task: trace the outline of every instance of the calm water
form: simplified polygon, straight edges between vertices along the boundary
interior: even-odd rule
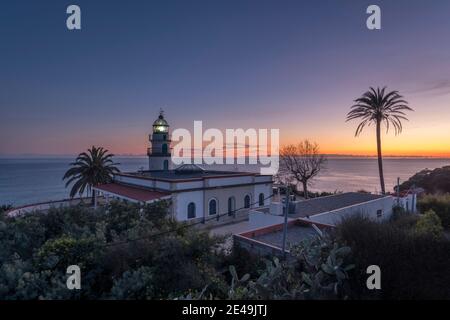
[[[44,159],[39,159],[0,159],[0,204],[7,204],[20,205],[51,200],[56,200],[68,197],[69,190],[65,188],[62,178],[73,158],[60,158]],[[313,183],[311,190],[330,191],[354,191],[362,189],[373,192],[380,191],[377,164],[376,159],[355,158],[351,159],[328,159],[326,168]],[[446,165],[450,165],[450,159],[411,159],[398,158],[384,160],[386,185],[387,190],[392,190],[397,178],[405,180],[415,173],[426,168],[432,169]],[[135,171],[148,166],[148,159],[144,157],[115,158],[120,164],[121,171]],[[253,166],[216,166],[216,169],[223,169],[247,171],[258,170]]]

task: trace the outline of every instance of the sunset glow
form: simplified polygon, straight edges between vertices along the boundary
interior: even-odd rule
[[[331,2],[326,5],[313,5],[313,1],[287,3],[281,7],[269,2],[256,8],[248,1],[178,3],[169,7],[162,3],[142,3],[124,8],[114,1],[105,17],[102,5],[91,1],[79,1],[87,13],[83,31],[69,33],[60,26],[59,7],[50,1],[43,4],[18,2],[3,9],[0,14],[1,45],[0,82],[4,94],[0,101],[2,124],[1,129],[0,156],[29,155],[74,155],[92,145],[104,146],[116,154],[145,154],[154,114],[163,106],[172,128],[192,128],[193,120],[202,120],[209,128],[255,128],[280,129],[281,145],[295,143],[305,138],[318,142],[323,153],[345,155],[376,155],[375,129],[369,126],[359,138],[353,137],[357,122],[344,122],[352,103],[371,86],[387,86],[389,90],[399,90],[415,111],[409,114],[401,135],[395,136],[392,132],[383,135],[383,151],[384,155],[450,157],[450,45],[447,40],[450,21],[444,14],[450,10],[450,3],[389,1],[380,1],[385,11],[382,31],[370,32],[364,27],[365,5],[359,1]],[[405,23],[399,16],[408,21],[422,21],[414,24]],[[20,15],[23,19],[12,18]]]

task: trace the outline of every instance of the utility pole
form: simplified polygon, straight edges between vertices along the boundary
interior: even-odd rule
[[[286,246],[288,222],[289,203],[290,199],[290,188],[289,183],[286,188],[286,206],[284,215],[284,219],[283,238],[282,250],[283,252],[283,257],[286,258]]]

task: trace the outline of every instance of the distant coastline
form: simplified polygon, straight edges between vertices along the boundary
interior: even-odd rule
[[[0,159],[72,159],[76,158],[78,154],[63,154],[59,155],[53,154],[0,154]],[[450,155],[448,156],[440,156],[418,155],[415,156],[411,155],[383,155],[383,159],[427,159],[446,160],[450,159]],[[332,159],[372,159],[378,157],[375,155],[363,155],[341,154],[324,154],[327,158]],[[115,154],[115,157],[145,158],[148,156],[145,154],[132,154],[126,153],[124,154]]]
[[[0,159],[0,204],[10,204],[16,206],[67,198],[68,190],[64,185],[62,178],[75,156],[67,155],[44,155],[28,157],[15,155]],[[314,191],[324,191],[328,192],[341,191],[355,191],[363,189],[372,192],[379,192],[379,177],[375,157],[352,157],[331,155],[322,173],[313,182],[310,189]],[[426,168],[431,169],[450,165],[450,158],[402,157],[385,158],[385,177],[387,190],[392,191],[398,177],[402,183],[418,172]],[[117,155],[115,159],[119,164],[119,169],[125,172],[130,172],[148,168],[148,157],[141,155],[125,156]],[[244,164],[242,165],[213,165],[211,169],[224,170],[233,170],[253,172],[259,171],[259,166]]]

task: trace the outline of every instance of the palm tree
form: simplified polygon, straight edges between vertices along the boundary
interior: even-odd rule
[[[396,135],[402,132],[402,120],[409,121],[406,117],[405,111],[414,111],[397,91],[385,92],[386,87],[380,90],[380,88],[375,89],[371,87],[370,90],[365,93],[359,98],[355,100],[355,104],[351,107],[351,111],[347,115],[346,121],[357,119],[361,119],[354,135],[358,137],[366,125],[370,127],[371,123],[376,125],[377,150],[378,158],[378,164],[382,194],[385,194],[385,187],[383,171],[381,144],[381,126],[384,122],[386,126],[386,134],[391,126],[393,127]]]
[[[112,158],[114,154],[109,154],[107,150],[101,147],[92,146],[87,152],[80,153],[74,162],[69,165],[73,166],[64,174],[63,180],[68,179],[65,186],[67,187],[75,181],[70,192],[70,197],[72,198],[77,194],[82,195],[86,189],[87,193],[92,193],[92,204],[94,201],[95,194],[91,187],[112,181],[113,174],[121,171],[115,166],[119,164],[113,162]]]

